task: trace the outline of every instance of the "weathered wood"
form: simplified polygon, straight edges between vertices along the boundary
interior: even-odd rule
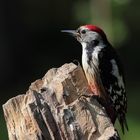
[[[9,140],[98,140],[108,140],[112,137],[117,140],[119,138],[117,133],[114,128],[103,107],[91,96],[87,97],[80,95],[91,95],[87,87],[87,82],[81,67],[71,63],[70,64],[66,64],[59,68],[58,69],[54,68],[48,71],[42,80],[38,80],[31,84],[26,94],[20,95],[13,98],[6,102],[3,106],[4,114],[8,130]]]

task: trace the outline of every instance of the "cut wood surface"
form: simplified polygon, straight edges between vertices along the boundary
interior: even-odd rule
[[[84,73],[80,65],[78,66],[72,63],[68,63],[70,64],[65,64],[59,68],[54,68],[49,70],[43,78],[32,83],[29,89],[26,93],[12,98],[7,101],[3,106],[4,114],[8,130],[9,140],[118,140],[119,138],[118,133],[116,132],[114,127],[107,115],[104,108],[98,103],[94,97],[90,96],[86,97],[86,95],[92,95],[88,89],[87,81],[85,77]]]

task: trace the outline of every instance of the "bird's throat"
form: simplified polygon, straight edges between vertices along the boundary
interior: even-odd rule
[[[83,43],[82,46],[82,63],[83,67],[88,83],[91,88],[91,91],[95,93],[92,94],[98,95],[100,94],[100,90],[101,88],[96,85],[101,85],[100,76],[99,71],[98,56],[101,50],[101,47],[100,46],[92,47],[94,46],[89,46],[89,44]]]

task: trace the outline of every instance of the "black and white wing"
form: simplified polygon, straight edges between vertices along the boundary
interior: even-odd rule
[[[121,125],[123,133],[124,131],[124,124],[127,130],[128,129],[125,116],[127,109],[127,103],[125,87],[124,76],[122,68],[121,63],[118,56],[116,52],[111,46],[108,46],[101,50],[101,51],[99,55],[99,66],[101,79],[106,92],[109,98],[109,101],[113,107],[115,114],[114,123],[117,117]]]

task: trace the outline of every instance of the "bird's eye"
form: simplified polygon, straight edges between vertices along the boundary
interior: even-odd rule
[[[84,34],[86,33],[86,30],[82,30],[81,33]]]

